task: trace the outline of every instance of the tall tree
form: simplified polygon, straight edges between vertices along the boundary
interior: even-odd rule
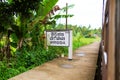
[[[40,23],[40,20],[44,20],[46,16],[56,3],[59,0],[51,0],[53,1],[49,0],[1,0],[0,3],[0,33],[4,33],[7,34],[7,38],[6,38],[7,43],[6,43],[8,48],[9,47],[9,49],[7,48],[6,48],[8,52],[5,53],[10,57],[10,39],[10,35],[13,34],[18,38],[17,44],[17,48],[19,49],[21,48],[26,35],[27,34],[31,32],[29,28],[31,27],[34,28],[34,25]]]

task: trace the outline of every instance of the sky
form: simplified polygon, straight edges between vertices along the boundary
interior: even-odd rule
[[[102,0],[59,0],[57,3],[58,6],[59,4],[60,8],[61,8],[67,5],[65,4],[68,3],[68,5],[72,4],[76,5],[74,7],[68,10],[68,14],[73,14],[75,15],[71,18],[68,18],[68,24],[76,25],[77,24],[79,26],[87,26],[91,25],[92,28],[97,28],[101,27],[102,23]],[[59,22],[57,23],[65,23],[65,20],[61,19],[57,21]]]

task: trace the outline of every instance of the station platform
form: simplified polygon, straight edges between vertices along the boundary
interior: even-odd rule
[[[81,47],[74,51],[73,58],[74,59],[70,61],[66,58],[68,57],[61,58],[57,58],[44,64],[34,68],[28,71],[18,75],[14,77],[9,79],[10,80],[94,80],[97,64],[98,53],[99,49],[99,44],[101,43],[97,42],[95,42],[91,44],[86,46]]]

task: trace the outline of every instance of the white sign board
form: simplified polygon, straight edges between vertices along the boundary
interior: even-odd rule
[[[70,31],[66,30],[62,31],[46,31],[47,41],[47,45],[50,46],[69,46],[70,42]]]

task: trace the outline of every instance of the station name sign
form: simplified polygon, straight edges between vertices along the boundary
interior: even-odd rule
[[[50,46],[69,46],[70,40],[70,34],[69,30],[65,30],[61,31],[62,30],[58,31],[46,31],[47,41],[47,45]]]

